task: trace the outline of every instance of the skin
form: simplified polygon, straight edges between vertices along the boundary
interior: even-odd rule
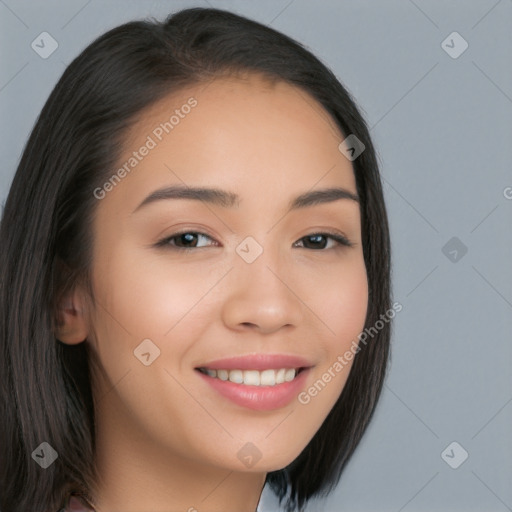
[[[102,372],[94,377],[93,388],[97,412],[97,462],[99,481],[95,502],[100,512],[182,511],[215,512],[255,512],[267,473],[285,467],[297,457],[318,430],[341,393],[351,367],[351,362],[306,405],[294,401],[273,411],[255,411],[235,405],[206,384],[193,368],[218,358],[258,353],[295,354],[305,357],[314,365],[301,392],[314,384],[351,345],[364,326],[368,297],[367,275],[363,258],[359,204],[347,198],[286,213],[289,201],[304,192],[336,185],[357,194],[352,165],[337,148],[343,137],[321,106],[303,91],[282,82],[272,84],[254,73],[245,77],[220,78],[163,99],[142,114],[131,129],[120,165],[144,143],[155,127],[193,96],[199,104],[115,187],[98,204],[93,226],[94,242],[92,277],[96,302],[91,302],[79,287],[61,303],[59,340],[68,343],[90,342],[100,359]],[[238,193],[241,199],[238,207],[228,208],[187,199],[155,201],[133,212],[146,196],[160,187],[184,183],[189,186],[212,186]],[[158,241],[182,230],[207,234],[190,242],[191,251],[176,251],[180,236],[165,247],[154,247]],[[160,356],[147,367],[133,354],[136,347],[147,337],[160,349]],[[249,265],[234,250],[249,235],[261,245],[263,253]],[[315,245],[305,236],[332,230],[341,231],[354,245],[347,248],[328,238]],[[253,467],[245,467],[236,454],[249,441],[261,451],[261,458]]]

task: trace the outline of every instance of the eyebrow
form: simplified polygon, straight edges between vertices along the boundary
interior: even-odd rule
[[[235,193],[215,188],[199,187],[191,187],[178,185],[174,185],[156,190],[146,197],[135,209],[132,213],[134,213],[143,207],[152,203],[163,200],[179,199],[198,200],[226,208],[239,207],[240,197]],[[339,187],[334,187],[310,191],[303,193],[291,200],[288,206],[288,211],[300,209],[320,204],[329,203],[333,202],[337,200],[346,199],[359,203],[359,197],[349,190]]]

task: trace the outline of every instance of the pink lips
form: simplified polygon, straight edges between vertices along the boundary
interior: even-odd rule
[[[256,386],[234,383],[228,380],[224,381],[218,378],[211,377],[197,370],[198,375],[215,390],[221,395],[236,404],[249,409],[261,411],[278,409],[285,406],[298,396],[308,377],[311,363],[302,357],[290,355],[257,354],[248,356],[234,357],[213,361],[203,364],[200,368],[233,370],[233,369],[262,371],[268,369],[275,369],[288,368],[303,369],[292,381],[270,386]]]
[[[217,369],[224,369],[257,370],[262,371],[266,369],[295,368],[305,368],[313,366],[309,361],[301,357],[293,355],[277,354],[252,354],[254,355],[239,356],[216,360],[201,365],[202,368]]]

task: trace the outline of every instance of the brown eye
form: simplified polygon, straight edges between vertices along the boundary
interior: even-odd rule
[[[198,246],[201,239],[208,239],[213,241],[211,237],[203,233],[192,231],[185,231],[173,234],[159,241],[155,246],[162,247],[173,250],[182,250],[201,249],[209,245]],[[337,233],[313,233],[300,239],[297,243],[303,242],[303,247],[307,249],[318,250],[334,249],[340,246],[350,247],[354,245],[344,236]],[[328,247],[330,241],[334,241],[334,246]],[[218,243],[214,241],[213,245],[218,247]]]
[[[207,239],[214,240],[206,234],[192,231],[185,231],[180,233],[176,233],[159,241],[156,245],[159,247],[163,247],[180,250],[185,250],[198,248],[199,249],[204,247],[202,246],[198,246],[199,240],[206,238]]]
[[[304,241],[304,247],[309,249],[320,250],[326,249],[327,244],[328,244],[327,240],[329,239],[333,240],[336,245],[329,248],[335,248],[340,246],[345,246],[349,247],[353,245],[347,238],[339,234],[335,233],[313,233],[302,238],[301,240]]]

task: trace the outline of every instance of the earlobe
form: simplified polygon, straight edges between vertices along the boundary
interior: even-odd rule
[[[57,306],[56,317],[54,324],[54,332],[56,339],[67,344],[77,344],[83,342],[87,337],[88,332],[86,319],[84,313],[84,301],[78,290],[74,290],[60,299]]]

